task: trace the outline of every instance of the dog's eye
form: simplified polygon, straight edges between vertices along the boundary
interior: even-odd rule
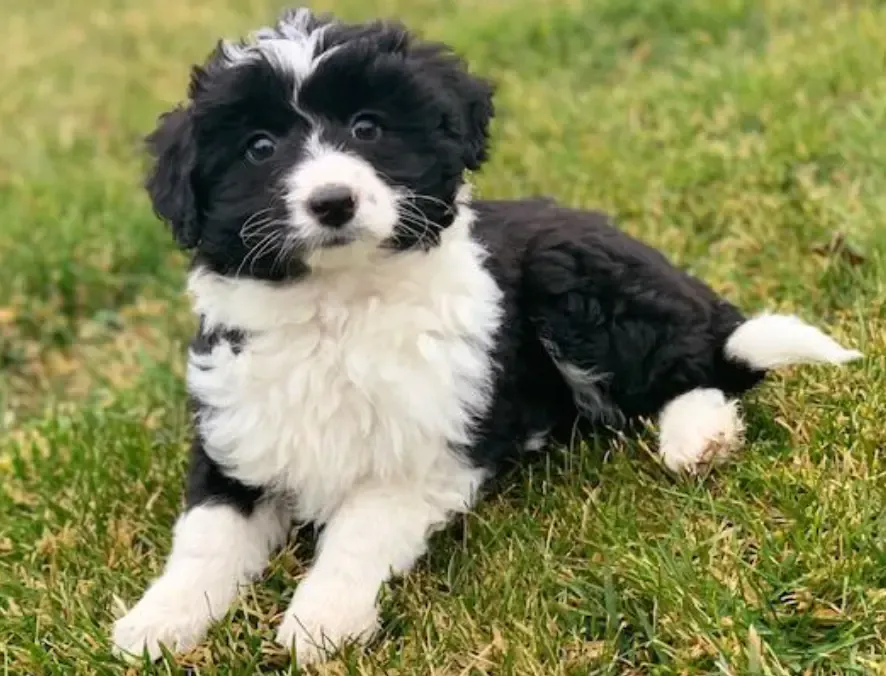
[[[371,142],[376,141],[381,137],[382,133],[381,127],[375,119],[367,115],[359,115],[353,121],[351,127],[351,133],[353,137],[359,141],[366,142]]]
[[[263,163],[272,157],[276,150],[276,140],[267,133],[261,132],[253,135],[247,143],[246,156],[252,163],[257,164]]]

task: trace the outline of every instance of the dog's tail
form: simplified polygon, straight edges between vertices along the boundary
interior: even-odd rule
[[[826,364],[842,364],[861,358],[862,354],[858,351],[845,348],[820,330],[793,315],[773,314],[762,314],[741,324],[727,339],[724,348],[725,358],[744,365],[755,371],[765,371],[791,365],[815,363]]]

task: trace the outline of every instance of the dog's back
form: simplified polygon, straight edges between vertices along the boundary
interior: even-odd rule
[[[772,315],[748,321],[740,311],[698,279],[672,265],[663,254],[617,229],[604,212],[569,209],[546,199],[477,202],[476,236],[487,245],[503,287],[511,290],[519,315],[529,319],[536,337],[572,391],[577,410],[564,412],[563,425],[578,412],[588,419],[608,425],[660,412],[671,400],[696,388],[714,388],[729,397],[737,397],[760,382],[770,367],[805,361],[841,362],[857,355],[795,318]]]

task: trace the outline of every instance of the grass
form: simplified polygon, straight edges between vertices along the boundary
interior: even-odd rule
[[[570,204],[610,208],[626,230],[653,243],[747,309],[795,310],[866,353],[866,360],[847,369],[801,368],[776,375],[746,401],[751,437],[741,461],[703,480],[674,480],[656,464],[647,438],[553,454],[432,544],[430,555],[410,578],[390,586],[383,600],[385,633],[367,652],[347,651],[324,674],[886,674],[886,133],[886,3],[841,0],[470,0],[340,0],[314,3],[351,18],[398,14],[429,36],[449,41],[500,84],[494,159],[476,182],[487,197],[551,192]],[[125,673],[108,652],[107,634],[122,599],[130,605],[162,565],[180,500],[187,431],[182,373],[185,340],[193,326],[182,295],[184,262],[142,195],[139,138],[183,91],[189,63],[201,59],[219,35],[236,35],[266,22],[280,7],[268,0],[83,0],[7,0],[3,11],[6,34],[0,70],[0,579],[0,673],[13,675]],[[308,559],[295,544],[275,558],[264,582],[248,590],[235,612],[195,651],[146,669],[146,673],[245,674],[292,670],[272,644],[274,625]]]

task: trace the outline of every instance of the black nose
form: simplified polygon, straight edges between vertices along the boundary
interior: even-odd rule
[[[307,207],[322,225],[335,228],[341,227],[353,218],[356,206],[356,200],[351,189],[344,185],[336,184],[329,184],[316,189],[309,197],[307,201]]]

